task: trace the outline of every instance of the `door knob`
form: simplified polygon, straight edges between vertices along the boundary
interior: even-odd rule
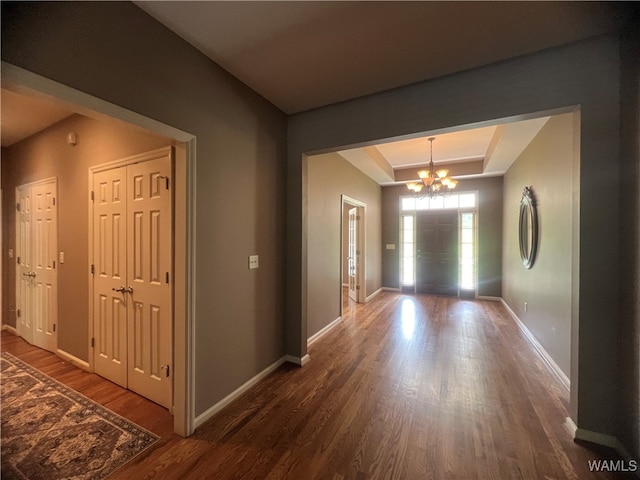
[[[23,276],[34,277],[36,276],[36,273],[34,272],[23,272],[22,274]]]
[[[131,286],[127,287],[123,286],[118,287],[120,288],[112,288],[112,290],[117,292],[124,293],[128,293],[132,294],[133,293],[133,289]]]

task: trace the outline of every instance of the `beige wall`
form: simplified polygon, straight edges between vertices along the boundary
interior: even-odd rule
[[[309,253],[308,260],[309,281],[308,288],[308,338],[340,316],[341,286],[341,272],[342,260],[340,255],[342,231],[342,194],[366,204],[365,233],[366,278],[364,287],[367,296],[372,294],[381,287],[381,245],[380,186],[336,153],[308,157],[308,249]]]
[[[15,223],[15,187],[50,177],[57,177],[58,183],[59,251],[65,252],[65,263],[58,266],[59,297],[58,328],[58,348],[88,362],[88,307],[89,303],[88,248],[88,167],[97,165],[169,145],[171,140],[129,127],[121,123],[100,121],[78,115],[74,115],[45,130],[6,149],[3,153],[3,173],[2,177],[4,238],[3,243],[6,252],[8,248],[16,250]],[[15,326],[15,264],[5,256],[3,287],[3,323]],[[66,143],[66,135],[71,132],[77,133],[78,143],[74,146]]]
[[[550,355],[566,375],[570,376],[571,352],[572,293],[573,219],[573,199],[575,188],[573,181],[574,162],[578,153],[574,151],[574,127],[578,113],[552,117],[510,168],[504,178],[503,283],[503,297],[505,301]],[[532,188],[537,206],[539,225],[539,246],[536,259],[531,269],[525,269],[520,259],[518,230],[519,222],[519,205],[525,185]],[[525,301],[529,305],[525,313],[524,306]]]
[[[286,116],[130,2],[33,2],[29,3],[2,4],[2,60],[191,134],[195,136],[195,218],[196,228],[195,241],[195,416],[201,414],[251,378],[283,356],[285,182]],[[260,269],[248,270],[248,257],[251,253],[260,255]]]

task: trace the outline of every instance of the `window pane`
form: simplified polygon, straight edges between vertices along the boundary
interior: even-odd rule
[[[476,194],[474,193],[468,193],[466,194],[460,194],[459,197],[459,207],[462,208],[471,208],[476,206]]]
[[[429,209],[429,198],[421,198],[423,199],[418,199],[416,203],[416,210],[425,210]]]
[[[458,208],[458,202],[459,196],[457,195],[450,195],[450,196],[444,198],[444,208]]]
[[[406,210],[414,210],[415,208],[415,199],[410,197],[404,197],[402,198],[401,199],[401,208],[403,211]]]
[[[471,212],[465,212],[460,214],[460,288],[464,290],[475,290],[475,270],[476,266],[475,249],[475,243],[476,239],[475,232],[475,213]]]
[[[414,283],[414,215],[401,215],[401,263],[400,268],[401,284],[405,286],[412,286]]]
[[[439,196],[432,199],[431,198],[430,207],[432,209],[440,209],[444,207],[444,200],[442,196]]]

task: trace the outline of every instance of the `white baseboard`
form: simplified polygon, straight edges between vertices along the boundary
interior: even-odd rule
[[[315,334],[308,338],[307,342],[307,346],[309,346],[331,330],[333,328],[339,324],[342,320],[341,316],[331,322]]]
[[[90,367],[89,362],[83,360],[71,354],[60,349],[57,349],[56,354],[59,357],[77,367],[85,371],[90,372]]]
[[[368,302],[383,290],[382,287],[378,289],[370,295],[366,297],[365,302]]]
[[[287,356],[284,356],[253,377],[238,388],[194,419],[194,429],[199,427],[212,417],[255,385],[270,374],[287,361]]]
[[[284,358],[285,361],[299,366],[303,366],[310,361],[310,356],[307,354],[302,357],[297,357],[290,355],[286,355]]]
[[[388,291],[397,292],[401,292],[401,288],[389,287],[381,287],[381,289],[379,290]]]
[[[500,299],[502,304],[512,317],[522,332],[534,348],[568,391],[570,390],[570,380],[568,377],[557,364],[526,326],[504,300],[505,299]]]
[[[572,417],[566,417],[564,425],[567,430],[569,433],[572,439],[576,439],[576,433],[578,428],[571,418]]]
[[[2,325],[2,330],[7,331],[15,335],[18,335],[17,329],[16,328],[9,325]]]
[[[504,300],[500,297],[490,296],[477,295],[479,296],[476,296],[476,299],[481,300],[495,301],[500,302]]]

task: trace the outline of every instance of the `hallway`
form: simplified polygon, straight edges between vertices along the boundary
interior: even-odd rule
[[[40,354],[3,331],[2,349],[10,352],[93,398],[101,396],[108,406],[164,437],[157,447],[114,474],[111,478],[166,478],[347,479],[463,479],[554,478],[601,479],[622,477],[589,472],[588,460],[607,458],[573,442],[563,424],[568,414],[568,394],[531,347],[501,305],[496,302],[382,292],[366,304],[354,304],[344,310],[343,321],[309,348],[311,360],[304,368],[286,364],[200,428],[187,440],[172,434],[170,418],[164,410],[130,392],[116,391],[110,383],[70,367],[55,366],[61,361],[46,352]]]

